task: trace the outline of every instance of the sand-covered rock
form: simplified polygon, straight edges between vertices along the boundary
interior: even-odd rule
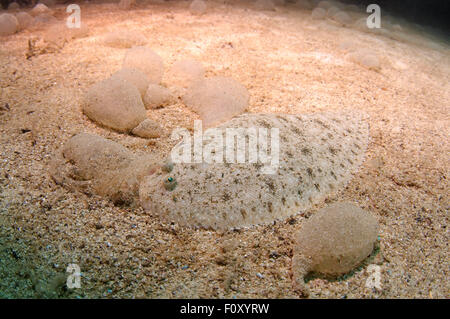
[[[189,6],[189,10],[191,13],[192,14],[197,15],[201,15],[205,13],[207,8],[205,1],[201,0],[193,0]]]
[[[18,28],[19,30],[23,30],[28,28],[33,25],[34,21],[34,19],[31,15],[26,12],[18,12],[16,15],[17,21],[18,19]]]
[[[159,160],[151,154],[137,156],[120,144],[96,135],[87,133],[80,133],[69,139],[57,153],[52,160],[49,169],[50,174],[57,183],[74,190],[80,191],[90,194],[96,194],[111,200],[118,205],[131,205],[137,202],[139,185],[144,176],[153,173],[155,165]]]
[[[306,10],[312,10],[314,6],[312,2],[309,0],[297,0],[294,5],[295,7]]]
[[[196,82],[203,79],[205,74],[205,68],[201,63],[196,60],[192,59],[184,59],[174,63],[168,72],[166,82],[173,86],[177,86],[182,88],[186,88]]]
[[[146,111],[141,98],[140,92],[134,85],[123,80],[117,77],[112,77],[95,84],[88,89],[82,108],[84,113],[92,120],[102,125],[116,130],[120,132],[129,132],[143,121],[146,117]]]
[[[256,9],[264,11],[275,11],[275,5],[274,1],[270,0],[257,0],[254,5]]]
[[[52,14],[52,10],[48,8],[45,4],[41,3],[39,3],[35,5],[31,11],[30,9],[30,14],[33,16],[37,16],[43,14]]]
[[[19,23],[17,19],[14,15],[7,13],[2,13],[4,14],[0,14],[0,36],[6,36],[11,35],[17,32],[19,27]]]
[[[145,96],[148,87],[150,83],[150,81],[147,75],[140,70],[131,68],[123,68],[115,73],[110,77],[115,78],[119,78],[133,85],[138,89],[140,93],[142,98]]]
[[[321,200],[331,192],[337,191],[351,179],[353,173],[362,162],[368,141],[368,124],[356,114],[324,114],[305,115],[263,114],[243,114],[213,129],[205,131],[203,141],[195,142],[185,136],[172,150],[170,160],[175,164],[170,172],[162,169],[144,179],[140,191],[140,199],[143,206],[148,212],[156,215],[166,222],[175,222],[183,226],[223,229],[246,227],[259,224],[267,224],[279,219],[283,220],[303,210],[310,208],[312,204]],[[241,142],[235,143],[231,142],[224,142],[225,148],[220,146],[220,136],[226,141],[226,128],[236,128]],[[190,148],[192,143],[200,143],[200,152]],[[259,142],[255,142],[256,130],[259,134]],[[278,128],[278,144],[276,137]],[[196,157],[194,152],[201,155]],[[183,154],[190,154],[185,158]]]
[[[152,50],[149,48],[141,46],[137,46],[132,48],[127,51],[123,63],[123,68],[131,68],[138,69],[145,73],[148,77],[151,83],[159,84],[162,79],[164,71],[164,66],[162,58]]]
[[[317,8],[321,8],[327,10],[332,7],[336,5],[336,3],[332,1],[321,1],[317,3]]]
[[[304,294],[309,293],[304,284],[304,278],[308,273],[313,272],[331,276],[336,276],[345,274],[361,264],[372,252],[378,235],[378,222],[374,216],[351,203],[336,203],[320,210],[306,221],[296,236],[292,265],[293,283],[294,289]]]
[[[343,11],[339,11],[337,12],[331,16],[332,19],[339,24],[343,26],[348,26],[352,24],[353,22],[353,20],[350,15]]]
[[[327,15],[327,11],[325,9],[321,8],[316,8],[312,11],[311,16],[311,18],[315,20],[320,20],[325,19]]]
[[[175,98],[170,90],[167,88],[157,84],[150,84],[147,88],[146,92],[143,99],[144,105],[147,109],[153,109],[169,105],[174,102]]]
[[[333,7],[328,8],[327,12],[327,16],[329,17],[333,17],[334,15],[340,11],[341,10],[337,7],[335,6],[331,6]]]
[[[149,119],[145,119],[144,121],[140,123],[137,127],[132,130],[132,134],[133,134],[140,137],[147,138],[157,138],[161,136],[166,135],[166,132],[164,128],[162,128],[160,124],[153,120]]]
[[[32,29],[37,29],[46,28],[56,24],[60,23],[56,17],[49,13],[43,13],[35,16],[33,22]]]
[[[141,32],[135,31],[117,31],[111,32],[106,34],[103,39],[103,43],[107,46],[118,48],[130,48],[134,46],[141,46],[147,44],[147,39]]]
[[[105,171],[119,169],[127,166],[134,157],[133,153],[123,146],[117,143],[94,134],[84,133],[80,133],[67,141],[62,149],[62,153],[65,159],[73,164],[76,168],[73,173],[76,180],[88,180],[97,178],[102,175]]]
[[[136,0],[120,0],[119,5],[118,3],[119,8],[123,10],[127,10],[130,9],[136,5]]]
[[[16,2],[11,2],[8,6],[8,10],[13,11],[19,10],[20,9],[20,5]]]
[[[247,90],[242,84],[231,78],[218,76],[204,79],[204,80],[194,83],[183,97],[183,103],[201,116],[204,127],[209,127],[226,121],[237,115],[243,113],[247,108],[249,101],[249,94]]]

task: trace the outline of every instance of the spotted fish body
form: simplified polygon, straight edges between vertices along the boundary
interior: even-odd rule
[[[278,165],[272,174],[267,174],[264,170],[264,165],[259,160],[255,163],[250,162],[248,149],[245,163],[232,163],[224,161],[220,163],[176,163],[171,171],[161,169],[154,174],[145,178],[141,184],[139,193],[141,203],[146,210],[159,216],[165,222],[175,222],[183,226],[223,230],[271,223],[276,220],[282,220],[310,207],[330,193],[338,190],[351,179],[353,173],[362,163],[368,140],[368,126],[361,116],[348,113],[319,113],[306,115],[266,114],[244,114],[216,127],[223,132],[224,141],[226,128],[255,128],[278,129],[279,152]],[[176,187],[166,187],[168,178],[176,180]],[[184,146],[182,141],[174,147],[172,154]],[[273,149],[273,145],[268,141],[268,155]],[[249,149],[249,140],[247,134],[245,147]],[[203,140],[203,149],[209,142]],[[235,142],[234,151],[238,147]]]

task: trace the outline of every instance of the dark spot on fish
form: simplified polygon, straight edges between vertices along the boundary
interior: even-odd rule
[[[311,150],[309,148],[304,147],[301,151],[303,155],[309,155],[311,154]]]

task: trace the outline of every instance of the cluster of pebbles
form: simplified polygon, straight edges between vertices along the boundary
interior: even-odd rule
[[[246,88],[234,79],[225,77],[205,77],[205,70],[200,62],[190,59],[176,62],[166,74],[167,80],[163,87],[164,65],[162,58],[146,45],[145,37],[140,35],[131,38],[125,33],[107,34],[103,44],[128,49],[124,56],[122,68],[108,78],[93,85],[86,92],[81,109],[91,120],[106,128],[144,138],[152,138],[168,135],[157,122],[147,118],[147,110],[164,107],[180,101],[204,120],[204,135],[212,128],[225,141],[227,128],[244,129],[244,144],[233,143],[231,148],[233,155],[250,144],[250,133],[253,128],[272,130],[276,129],[279,134],[279,152],[275,169],[272,173],[263,173],[264,163],[259,159],[249,163],[250,154],[245,152],[246,163],[227,162],[225,156],[228,146],[220,145],[214,149],[217,161],[180,163],[172,161],[172,154],[186,148],[186,140],[181,140],[164,158],[152,154],[137,155],[122,145],[94,134],[80,133],[69,139],[56,155],[50,166],[50,174],[57,183],[78,191],[97,194],[108,198],[118,205],[141,205],[151,214],[166,222],[175,223],[187,228],[200,228],[221,231],[270,224],[278,220],[284,220],[322,201],[329,194],[340,190],[352,177],[363,161],[369,138],[369,127],[363,115],[351,113],[282,114],[259,114],[245,113],[249,103],[249,94]],[[322,209],[306,222],[296,236],[292,265],[293,287],[302,293],[307,294],[303,279],[310,271],[336,276],[359,266],[372,251],[377,238],[378,224],[372,215],[349,203],[339,203]],[[324,14],[344,25],[350,23],[347,14],[321,2],[313,13],[314,20]],[[202,14],[207,8],[202,0],[194,0],[189,9],[195,14]],[[260,146],[273,155],[275,145],[272,138],[270,145]],[[270,1],[258,1],[257,6],[271,9]],[[134,6],[134,1],[120,1],[124,9]],[[207,140],[202,140],[203,150],[210,146]],[[45,10],[41,5],[36,11]]]
[[[92,120],[103,126],[121,132],[130,133],[142,137],[157,137],[162,136],[157,132],[162,130],[157,123],[146,118],[146,109],[153,109],[167,106],[175,103],[180,96],[187,107],[197,113],[207,126],[224,122],[241,113],[248,107],[249,95],[246,88],[234,79],[226,77],[204,77],[205,71],[201,63],[192,59],[178,60],[168,72],[168,80],[169,88],[161,85],[164,72],[164,64],[162,58],[150,48],[143,46],[135,46],[126,51],[121,69],[108,78],[95,84],[88,89],[82,108],[83,112]]]
[[[57,20],[53,15],[54,13],[49,7],[42,3],[39,3],[30,10],[28,12],[20,10],[20,6],[16,3],[12,2],[8,8],[11,13],[4,13],[0,15],[0,35],[7,36],[26,29],[35,29],[45,24],[56,22]]]

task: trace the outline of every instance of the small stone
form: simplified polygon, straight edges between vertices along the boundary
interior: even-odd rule
[[[242,114],[247,107],[249,100],[249,94],[246,88],[237,81],[232,78],[224,77],[211,77],[198,82],[188,89],[187,93],[183,97],[183,102],[191,109],[199,114],[203,122],[204,127],[210,127],[226,121],[237,115]]]
[[[196,15],[200,15],[204,14],[207,8],[205,1],[201,0],[196,0],[192,1],[189,7],[190,13]]]
[[[31,15],[33,16],[37,16],[41,14],[51,14],[51,10],[44,4],[42,3],[38,3],[30,12]]]
[[[321,8],[316,8],[312,11],[311,15],[312,19],[316,20],[320,20],[325,19],[326,15],[327,15],[327,11],[325,9]]]
[[[146,113],[139,90],[133,85],[117,77],[111,77],[92,86],[88,91],[86,95],[86,99],[83,105],[83,112],[92,120],[102,125],[116,130],[120,132],[128,132],[137,126],[146,118]]]
[[[304,284],[304,278],[308,273],[313,272],[334,276],[342,275],[350,271],[362,263],[372,252],[377,239],[379,226],[376,218],[369,213],[350,203],[336,203],[320,210],[307,220],[297,234],[292,263],[293,283],[294,289],[304,294],[308,292]]]
[[[17,31],[19,27],[19,23],[17,19],[14,15],[7,13],[5,13],[0,15],[0,36],[4,36],[11,35],[17,32]]]
[[[143,101],[146,109],[153,109],[169,105],[173,102],[174,98],[170,90],[160,85],[156,84],[150,84],[147,88],[144,97]]]
[[[21,30],[27,29],[29,27],[34,23],[34,18],[29,14],[25,12],[18,12],[16,15],[16,17],[18,21],[18,29]]]
[[[14,10],[18,10],[20,9],[20,5],[16,2],[13,2],[9,4],[8,9],[9,10],[13,11]]]
[[[329,17],[333,17],[334,15],[340,11],[340,9],[335,6],[333,6],[329,8],[328,7],[327,14]]]
[[[62,149],[62,153],[65,159],[77,168],[74,171],[73,176],[80,180],[87,180],[97,178],[102,175],[108,170],[115,170],[127,166],[134,156],[127,148],[115,142],[93,134],[85,133],[81,133],[76,135],[67,141]]]
[[[196,82],[203,79],[205,73],[205,69],[201,63],[193,59],[186,59],[175,62],[169,71],[167,77],[167,81],[170,85],[174,85],[179,87],[186,88]]]
[[[352,18],[347,13],[342,11],[339,11],[332,15],[332,19],[336,22],[343,26],[347,26],[351,24],[352,22]]]
[[[41,13],[43,14],[36,15],[34,19],[34,23],[33,27],[36,28],[44,28],[52,24],[58,23],[58,20],[54,16],[49,13]]]
[[[134,85],[139,91],[141,95],[141,97],[144,97],[148,87],[150,83],[150,81],[147,75],[140,70],[136,69],[128,68],[123,68],[115,73],[110,77],[115,78],[119,78],[130,84]]]
[[[161,82],[164,71],[164,66],[162,58],[152,50],[149,48],[141,46],[137,46],[132,48],[128,50],[125,56],[123,63],[123,68],[133,68],[138,69],[145,73],[148,76],[151,83],[159,84]]]
[[[166,134],[165,130],[160,126],[157,122],[150,119],[146,119],[143,121],[136,127],[132,130],[132,134],[145,138],[157,138],[161,136]]]

